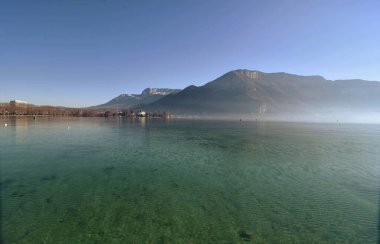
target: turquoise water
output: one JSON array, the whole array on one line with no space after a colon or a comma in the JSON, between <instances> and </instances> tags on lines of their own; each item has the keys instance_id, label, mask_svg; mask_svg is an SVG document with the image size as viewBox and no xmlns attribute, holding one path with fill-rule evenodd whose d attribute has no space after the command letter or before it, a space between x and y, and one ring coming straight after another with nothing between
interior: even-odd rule
<instances>
[{"instance_id":1,"label":"turquoise water","mask_svg":"<svg viewBox=\"0 0 380 244\"><path fill-rule=\"evenodd\" d=\"M179 120L132 120L121 118L60 118L18 119L2 118L0 123L1 203L1 237L3 243L356 243L377 243L379 227L380 159L380 125L329 124L221 121Z\"/></svg>"}]
</instances>

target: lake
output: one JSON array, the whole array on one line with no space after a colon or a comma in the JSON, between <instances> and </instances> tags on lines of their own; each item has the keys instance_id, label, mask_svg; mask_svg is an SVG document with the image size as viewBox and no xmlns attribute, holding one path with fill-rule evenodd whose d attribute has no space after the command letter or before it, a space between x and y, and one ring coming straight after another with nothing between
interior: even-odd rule
<instances>
[{"instance_id":1,"label":"lake","mask_svg":"<svg viewBox=\"0 0 380 244\"><path fill-rule=\"evenodd\" d=\"M380 125L296 123L251 121L241 123L237 121L138 119L115 118L1 118L0 123L1 203L1 233L2 243L377 243L379 230L380 156Z\"/></svg>"}]
</instances>

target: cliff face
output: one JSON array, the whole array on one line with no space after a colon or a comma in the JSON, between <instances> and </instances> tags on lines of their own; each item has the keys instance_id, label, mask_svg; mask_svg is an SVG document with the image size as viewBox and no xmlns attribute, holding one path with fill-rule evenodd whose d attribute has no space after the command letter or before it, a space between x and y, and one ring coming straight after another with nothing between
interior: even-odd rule
<instances>
[{"instance_id":1,"label":"cliff face","mask_svg":"<svg viewBox=\"0 0 380 244\"><path fill-rule=\"evenodd\" d=\"M182 90L162 88L147 88L140 94L123 94L104 104L94 107L98 108L136 108L148 111L167 111L177 114L202 115L261 114L268 115L291 114L324 114L340 112L348 113L367 112L380 113L380 82L360 80L327 80L320 76L303 76L285 73L268 73L252 70L236 70L227 73L218 78L199 87L191 85Z\"/></svg>"},{"instance_id":2,"label":"cliff face","mask_svg":"<svg viewBox=\"0 0 380 244\"><path fill-rule=\"evenodd\" d=\"M200 87L190 86L175 94L170 94L150 104L145 105L144 108L148 110L163 110L187 114L240 114L253 113L257 114L302 113L320 113L338 111L380 111L380 82L360 80L341 80L333 81L324 79L322 76L302 76L284 73L266 73L258 71L244 70L236 70L227 73L220 77Z\"/></svg>"},{"instance_id":3,"label":"cliff face","mask_svg":"<svg viewBox=\"0 0 380 244\"><path fill-rule=\"evenodd\" d=\"M166 95L173 93L177 93L181 90L180 89L176 89L160 88L147 88L143 90L141 94L142 96L159 95L165 96Z\"/></svg>"},{"instance_id":4,"label":"cliff face","mask_svg":"<svg viewBox=\"0 0 380 244\"><path fill-rule=\"evenodd\" d=\"M100 105L94 106L94 108L132 108L136 106L147 104L154 102L167 95L172 93L176 93L180 91L179 89L157 88L147 88L143 90L141 94L122 94L117 97L114 98L108 102Z\"/></svg>"}]
</instances>

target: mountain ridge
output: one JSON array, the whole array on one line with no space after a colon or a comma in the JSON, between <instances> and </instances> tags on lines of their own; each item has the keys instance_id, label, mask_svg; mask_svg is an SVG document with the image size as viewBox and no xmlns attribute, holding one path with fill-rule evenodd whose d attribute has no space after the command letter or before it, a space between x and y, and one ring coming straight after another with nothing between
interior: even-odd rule
<instances>
[{"instance_id":1,"label":"mountain ridge","mask_svg":"<svg viewBox=\"0 0 380 244\"><path fill-rule=\"evenodd\" d=\"M357 79L337 80L328 80L319 75L299 75L283 72L267 73L256 70L238 69L226 73L215 79L200 86L190 85L182 90L176 89L172 90L167 88L147 88L140 94L123 94L102 105L96 106L100 108L109 106L115 108L132 108L145 110L149 112L166 111L181 115L196 115L255 114L263 115L286 114L325 114L340 111L344 111L348 113L360 111L380 112L380 82Z\"/></svg>"},{"instance_id":2,"label":"mountain ridge","mask_svg":"<svg viewBox=\"0 0 380 244\"><path fill-rule=\"evenodd\" d=\"M180 90L181 89L159 88L146 88L140 93L142 94L122 94L118 96L103 104L94 106L90 108L130 108L141 105L151 103L169 94L179 92Z\"/></svg>"},{"instance_id":3,"label":"mountain ridge","mask_svg":"<svg viewBox=\"0 0 380 244\"><path fill-rule=\"evenodd\" d=\"M249 113L253 114L274 113L304 113L332 111L336 109L351 110L374 110L378 111L380 106L380 100L376 94L380 94L380 82L356 79L348 80L326 80L323 76L317 75L306 76L291 74L283 72L267 73L255 70L238 69L228 72L217 78L201 86L189 86L178 93L166 96L150 104L142 107L147 110L166 110L182 114L220 114L227 113L234 114Z\"/></svg>"}]
</instances>

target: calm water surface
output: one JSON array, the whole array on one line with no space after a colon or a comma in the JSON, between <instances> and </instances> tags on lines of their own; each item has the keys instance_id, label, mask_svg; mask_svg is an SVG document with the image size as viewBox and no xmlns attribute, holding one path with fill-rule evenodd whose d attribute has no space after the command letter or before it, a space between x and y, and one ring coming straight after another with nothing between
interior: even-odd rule
<instances>
[{"instance_id":1,"label":"calm water surface","mask_svg":"<svg viewBox=\"0 0 380 244\"><path fill-rule=\"evenodd\" d=\"M175 120L139 120L95 118L61 118L18 119L2 118L0 123L1 203L1 237L3 243L248 243L377 243L379 230L380 155L380 125L318 124L222 121Z\"/></svg>"}]
</instances>

